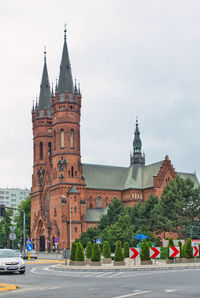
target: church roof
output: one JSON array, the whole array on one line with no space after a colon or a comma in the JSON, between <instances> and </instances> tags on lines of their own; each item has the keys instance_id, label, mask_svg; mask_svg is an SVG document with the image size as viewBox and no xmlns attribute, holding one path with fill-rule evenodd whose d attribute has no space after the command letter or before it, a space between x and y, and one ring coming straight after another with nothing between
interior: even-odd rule
<instances>
[{"instance_id":1,"label":"church roof","mask_svg":"<svg viewBox=\"0 0 200 298\"><path fill-rule=\"evenodd\" d=\"M162 165L163 161L160 161L146 166L140 165L132 165L129 167L120 167L103 165L87 164L83 164L83 175L85 179L86 185L87 188L115 190L124 190L133 188L134 189L144 189L154 187L154 176L158 176L157 175ZM194 183L197 187L199 184L198 180L195 174L189 173L181 173L177 172L177 175L183 178L190 178ZM134 180L132 172L136 170L136 177Z\"/></svg>"},{"instance_id":2,"label":"church roof","mask_svg":"<svg viewBox=\"0 0 200 298\"><path fill-rule=\"evenodd\" d=\"M93 209L86 208L86 221L89 222L99 222L101 217L102 217L102 215L106 214L107 210L107 208L91 208Z\"/></svg>"}]
</instances>

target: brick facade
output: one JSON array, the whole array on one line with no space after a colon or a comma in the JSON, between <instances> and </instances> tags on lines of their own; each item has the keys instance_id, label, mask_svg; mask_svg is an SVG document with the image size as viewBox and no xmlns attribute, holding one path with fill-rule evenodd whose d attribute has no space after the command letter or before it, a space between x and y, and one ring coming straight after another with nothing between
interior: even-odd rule
<instances>
[{"instance_id":1,"label":"brick facade","mask_svg":"<svg viewBox=\"0 0 200 298\"><path fill-rule=\"evenodd\" d=\"M116 190L113 186L107 188L91 186L87 183L83 174L83 165L81 161L80 142L80 129L81 107L82 101L81 94L76 85L72 85L71 67L69 61L67 46L65 37L61 65L61 69L58 86L56 86L55 93L50 91L46 62L46 53L39 101L33 108L32 112L33 134L33 169L31 199L31 236L34 246L38 249L42 250L51 249L55 242L55 238L59 239L58 249L70 248L70 205L71 207L71 239L73 241L89 228L97 225L98 220L87 219L87 211L92 209L97 210L104 209L112 202L113 198L117 198L123 202L124 206L138 204L136 203L146 201L151 193L160 196L166 184L177 175L168 157L159 165L159 170L155 175L151 174L153 183L146 187L131 187L130 185L124 188L116 186ZM134 153L131 157L131 164L127 171L133 168L131 176L132 181L136 181L138 176L138 168L144 171L145 165L145 160L141 153L141 142L139 136L138 124L136 124L136 129L134 143Z\"/></svg>"}]
</instances>

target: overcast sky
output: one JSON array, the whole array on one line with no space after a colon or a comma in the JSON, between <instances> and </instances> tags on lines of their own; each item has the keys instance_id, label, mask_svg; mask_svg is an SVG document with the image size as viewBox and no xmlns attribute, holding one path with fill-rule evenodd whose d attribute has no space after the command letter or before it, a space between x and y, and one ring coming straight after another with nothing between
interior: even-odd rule
<instances>
[{"instance_id":1,"label":"overcast sky","mask_svg":"<svg viewBox=\"0 0 200 298\"><path fill-rule=\"evenodd\" d=\"M162 160L168 155L177 171L194 172L200 177L200 70L200 0L188 0L78 0L33 0L1 0L0 5L0 82L1 88L0 147L0 187L31 187L32 163L32 129L31 110L33 100L38 96L42 73L44 44L47 49L47 63L50 82L55 82L58 76L63 44L63 26L67 23L67 39L73 75L81 82L82 98L81 140L82 162L86 163L129 166L134 134L136 116L138 116L142 142L147 164Z\"/></svg>"}]
</instances>

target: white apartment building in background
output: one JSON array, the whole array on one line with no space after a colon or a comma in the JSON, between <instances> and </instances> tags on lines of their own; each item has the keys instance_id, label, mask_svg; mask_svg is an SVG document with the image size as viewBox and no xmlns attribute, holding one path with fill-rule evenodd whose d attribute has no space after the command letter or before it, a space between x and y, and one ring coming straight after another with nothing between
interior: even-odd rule
<instances>
[{"instance_id":1,"label":"white apartment building in background","mask_svg":"<svg viewBox=\"0 0 200 298\"><path fill-rule=\"evenodd\" d=\"M9 188L0 188L0 205L4 205L7 207L12 207L17 208L21 203L23 201L28 197L30 193L30 189Z\"/></svg>"}]
</instances>

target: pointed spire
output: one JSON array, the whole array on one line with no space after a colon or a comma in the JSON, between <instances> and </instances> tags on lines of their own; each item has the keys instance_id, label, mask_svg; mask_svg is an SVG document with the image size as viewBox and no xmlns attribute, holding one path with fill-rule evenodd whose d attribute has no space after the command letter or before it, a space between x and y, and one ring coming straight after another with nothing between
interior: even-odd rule
<instances>
[{"instance_id":1,"label":"pointed spire","mask_svg":"<svg viewBox=\"0 0 200 298\"><path fill-rule=\"evenodd\" d=\"M140 138L140 134L138 126L138 120L136 116L136 128L134 133L135 135L133 143L133 150L135 154L137 152L141 153L142 143Z\"/></svg>"},{"instance_id":2,"label":"pointed spire","mask_svg":"<svg viewBox=\"0 0 200 298\"><path fill-rule=\"evenodd\" d=\"M145 157L144 153L142 156L142 143L140 138L140 134L138 126L138 120L136 116L136 126L134 134L133 147L133 155L131 157L131 164L145 164Z\"/></svg>"},{"instance_id":3,"label":"pointed spire","mask_svg":"<svg viewBox=\"0 0 200 298\"><path fill-rule=\"evenodd\" d=\"M43 70L42 79L40 87L39 104L39 110L48 109L50 108L50 87L48 75L46 60L46 47L45 45L44 52L44 63Z\"/></svg>"},{"instance_id":4,"label":"pointed spire","mask_svg":"<svg viewBox=\"0 0 200 298\"><path fill-rule=\"evenodd\" d=\"M72 77L71 68L68 51L66 39L66 35L67 29L66 31L66 26L65 24L64 33L64 42L62 56L60 67L60 71L58 85L58 92L61 94L66 93L64 92L73 93L74 88L73 85L73 81Z\"/></svg>"}]
</instances>

